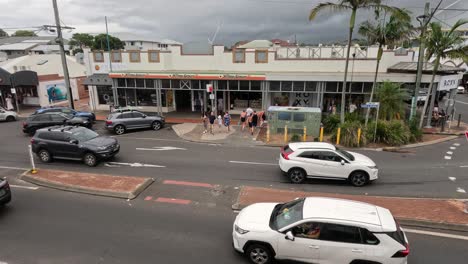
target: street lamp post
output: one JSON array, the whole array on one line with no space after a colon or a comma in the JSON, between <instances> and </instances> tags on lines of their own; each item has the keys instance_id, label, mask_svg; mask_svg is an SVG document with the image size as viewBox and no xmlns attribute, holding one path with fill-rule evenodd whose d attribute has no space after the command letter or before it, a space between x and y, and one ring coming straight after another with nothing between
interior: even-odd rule
<instances>
[{"instance_id":1,"label":"street lamp post","mask_svg":"<svg viewBox=\"0 0 468 264\"><path fill-rule=\"evenodd\" d=\"M20 109L18 100L18 96L13 80L13 75L10 75L9 78L10 80L11 92L14 93L15 100L16 104L16 110L19 115Z\"/></svg>"}]
</instances>

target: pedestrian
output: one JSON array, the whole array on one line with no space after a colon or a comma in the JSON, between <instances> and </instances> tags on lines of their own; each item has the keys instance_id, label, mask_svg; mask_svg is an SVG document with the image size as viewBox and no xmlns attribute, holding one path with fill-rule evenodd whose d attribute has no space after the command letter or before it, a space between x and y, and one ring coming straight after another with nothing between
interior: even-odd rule
<instances>
[{"instance_id":1,"label":"pedestrian","mask_svg":"<svg viewBox=\"0 0 468 264\"><path fill-rule=\"evenodd\" d=\"M13 104L13 100L11 95L9 94L5 100L6 102L6 109L10 111L13 110L14 110Z\"/></svg>"},{"instance_id":2,"label":"pedestrian","mask_svg":"<svg viewBox=\"0 0 468 264\"><path fill-rule=\"evenodd\" d=\"M265 113L264 111L260 111L258 114L258 118L260 122L260 125L259 125L261 128L265 120Z\"/></svg>"},{"instance_id":3,"label":"pedestrian","mask_svg":"<svg viewBox=\"0 0 468 264\"><path fill-rule=\"evenodd\" d=\"M257 126L258 120L258 116L255 110L252 115L251 130L251 135L255 134L254 133L254 131Z\"/></svg>"},{"instance_id":4,"label":"pedestrian","mask_svg":"<svg viewBox=\"0 0 468 264\"><path fill-rule=\"evenodd\" d=\"M247 116L251 116L254 111L251 107L249 107L246 109L247 115Z\"/></svg>"},{"instance_id":5,"label":"pedestrian","mask_svg":"<svg viewBox=\"0 0 468 264\"><path fill-rule=\"evenodd\" d=\"M252 134L252 123L253 115L247 115L247 120L249 129L251 132Z\"/></svg>"},{"instance_id":6,"label":"pedestrian","mask_svg":"<svg viewBox=\"0 0 468 264\"><path fill-rule=\"evenodd\" d=\"M211 112L209 117L210 127L210 132L213 136L214 135L213 130L214 123L216 119L216 117L214 113L215 112Z\"/></svg>"},{"instance_id":7,"label":"pedestrian","mask_svg":"<svg viewBox=\"0 0 468 264\"><path fill-rule=\"evenodd\" d=\"M224 116L224 124L227 128L227 131L230 132L230 129L231 117L227 111Z\"/></svg>"},{"instance_id":8,"label":"pedestrian","mask_svg":"<svg viewBox=\"0 0 468 264\"><path fill-rule=\"evenodd\" d=\"M240 114L240 123L242 127L242 129L240 130L244 131L246 123L246 119L247 115L246 110L242 110L244 111Z\"/></svg>"},{"instance_id":9,"label":"pedestrian","mask_svg":"<svg viewBox=\"0 0 468 264\"><path fill-rule=\"evenodd\" d=\"M203 134L207 133L208 131L208 118L205 112L202 117L202 120L204 128Z\"/></svg>"},{"instance_id":10,"label":"pedestrian","mask_svg":"<svg viewBox=\"0 0 468 264\"><path fill-rule=\"evenodd\" d=\"M221 129L222 123L222 115L221 117L222 112L220 112L217 118L218 124L219 129Z\"/></svg>"}]
</instances>

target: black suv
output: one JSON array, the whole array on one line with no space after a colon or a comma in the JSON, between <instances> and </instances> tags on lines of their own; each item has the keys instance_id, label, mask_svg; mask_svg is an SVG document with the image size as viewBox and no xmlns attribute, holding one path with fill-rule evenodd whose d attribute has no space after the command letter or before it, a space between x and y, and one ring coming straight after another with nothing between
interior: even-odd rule
<instances>
[{"instance_id":1,"label":"black suv","mask_svg":"<svg viewBox=\"0 0 468 264\"><path fill-rule=\"evenodd\" d=\"M92 123L86 118L76 117L62 113L54 112L46 113L31 115L23 124L23 132L30 135L34 135L35 131L39 129L51 126L58 125L77 125L85 127L90 128L92 127Z\"/></svg>"},{"instance_id":2,"label":"black suv","mask_svg":"<svg viewBox=\"0 0 468 264\"><path fill-rule=\"evenodd\" d=\"M75 160L82 160L87 166L96 166L99 160L111 158L119 152L120 146L115 138L100 136L95 132L87 128L75 126L56 126L37 130L34 136L31 140L32 150L39 158L43 162L51 162L53 158Z\"/></svg>"}]
</instances>

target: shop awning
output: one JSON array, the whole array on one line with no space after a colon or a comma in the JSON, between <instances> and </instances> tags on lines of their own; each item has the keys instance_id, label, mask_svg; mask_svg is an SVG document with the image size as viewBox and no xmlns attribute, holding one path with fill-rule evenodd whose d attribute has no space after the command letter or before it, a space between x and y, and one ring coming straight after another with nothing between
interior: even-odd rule
<instances>
[{"instance_id":1,"label":"shop awning","mask_svg":"<svg viewBox=\"0 0 468 264\"><path fill-rule=\"evenodd\" d=\"M11 74L7 71L1 68L0 69L0 85L9 86L11 86L11 81L13 81L13 85L16 86L36 86L39 84L38 79L37 73L33 71L19 71L12 74Z\"/></svg>"},{"instance_id":2,"label":"shop awning","mask_svg":"<svg viewBox=\"0 0 468 264\"><path fill-rule=\"evenodd\" d=\"M417 62L400 62L388 68L388 72L407 73L415 73L417 72L418 64ZM444 65L439 65L439 68L437 72L439 74L443 73L447 74L448 73L452 73L465 72L464 68L450 66ZM434 64L432 63L424 63L423 66L422 72L426 74L432 74L432 72L434 68Z\"/></svg>"},{"instance_id":3,"label":"shop awning","mask_svg":"<svg viewBox=\"0 0 468 264\"><path fill-rule=\"evenodd\" d=\"M83 84L86 85L91 85L95 86L100 85L104 86L109 85L107 86L112 86L112 80L109 76L108 74L94 74L90 76L89 76L84 80Z\"/></svg>"}]
</instances>

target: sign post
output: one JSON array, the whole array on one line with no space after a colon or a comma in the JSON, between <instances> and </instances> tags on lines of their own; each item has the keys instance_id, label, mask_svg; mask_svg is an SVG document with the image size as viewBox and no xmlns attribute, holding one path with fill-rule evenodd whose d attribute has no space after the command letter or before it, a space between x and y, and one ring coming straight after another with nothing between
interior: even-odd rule
<instances>
[{"instance_id":1,"label":"sign post","mask_svg":"<svg viewBox=\"0 0 468 264\"><path fill-rule=\"evenodd\" d=\"M367 102L366 104L362 104L361 107L364 108L376 108L377 110L375 123L374 136L374 144L376 140L376 135L378 119L379 114L380 104L379 102Z\"/></svg>"},{"instance_id":2,"label":"sign post","mask_svg":"<svg viewBox=\"0 0 468 264\"><path fill-rule=\"evenodd\" d=\"M212 107L211 111L214 112L214 99L213 88L213 84L207 84L206 86L206 90L209 94L210 93L209 97L211 100L211 109Z\"/></svg>"}]
</instances>

